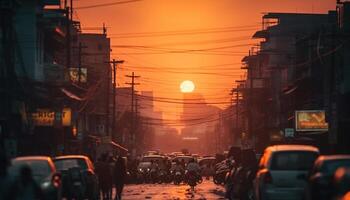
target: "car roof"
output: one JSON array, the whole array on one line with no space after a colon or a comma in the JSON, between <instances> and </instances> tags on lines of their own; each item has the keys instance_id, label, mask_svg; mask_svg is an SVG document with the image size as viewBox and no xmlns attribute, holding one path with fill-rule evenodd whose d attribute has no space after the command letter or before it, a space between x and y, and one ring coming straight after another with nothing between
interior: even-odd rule
<instances>
[{"instance_id":1,"label":"car roof","mask_svg":"<svg viewBox=\"0 0 350 200\"><path fill-rule=\"evenodd\" d=\"M88 159L88 157L83 155L66 155L62 156L59 156L54 158L54 160L67 159Z\"/></svg>"},{"instance_id":2,"label":"car roof","mask_svg":"<svg viewBox=\"0 0 350 200\"><path fill-rule=\"evenodd\" d=\"M163 156L159 155L146 155L148 156L144 156L144 158L165 158Z\"/></svg>"},{"instance_id":3,"label":"car roof","mask_svg":"<svg viewBox=\"0 0 350 200\"><path fill-rule=\"evenodd\" d=\"M194 158L192 156L184 155L180 155L180 156L175 157L177 158Z\"/></svg>"},{"instance_id":4,"label":"car roof","mask_svg":"<svg viewBox=\"0 0 350 200\"><path fill-rule=\"evenodd\" d=\"M319 151L320 150L316 147L308 145L272 145L274 146L270 146L265 150L273 152L286 151L313 151L318 153Z\"/></svg>"},{"instance_id":5,"label":"car roof","mask_svg":"<svg viewBox=\"0 0 350 200\"><path fill-rule=\"evenodd\" d=\"M350 155L322 155L320 156L319 156L317 160L322 161L326 161L337 160L346 159L350 159Z\"/></svg>"},{"instance_id":6,"label":"car roof","mask_svg":"<svg viewBox=\"0 0 350 200\"><path fill-rule=\"evenodd\" d=\"M199 159L200 160L216 160L216 158L214 157L206 157Z\"/></svg>"},{"instance_id":7,"label":"car roof","mask_svg":"<svg viewBox=\"0 0 350 200\"><path fill-rule=\"evenodd\" d=\"M47 156L20 156L22 157L18 157L11 159L14 160L18 161L23 160L41 160L45 161L43 160L47 161L51 160L51 158Z\"/></svg>"}]
</instances>

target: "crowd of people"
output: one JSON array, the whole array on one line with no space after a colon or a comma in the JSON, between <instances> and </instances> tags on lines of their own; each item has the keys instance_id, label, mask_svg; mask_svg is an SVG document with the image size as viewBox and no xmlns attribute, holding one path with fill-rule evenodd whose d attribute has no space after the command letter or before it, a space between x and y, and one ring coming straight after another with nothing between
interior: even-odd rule
<instances>
[{"instance_id":1,"label":"crowd of people","mask_svg":"<svg viewBox=\"0 0 350 200\"><path fill-rule=\"evenodd\" d=\"M99 188L102 194L102 198L105 200L115 199L117 200L121 200L122 192L124 187L125 181L126 183L127 169L125 160L123 157L119 156L115 158L111 156L108 156L108 154L103 154L98 160L95 164L95 169L98 176L99 182ZM112 194L113 185L114 185L116 190L115 195L115 197L112 197L113 192Z\"/></svg>"}]
</instances>

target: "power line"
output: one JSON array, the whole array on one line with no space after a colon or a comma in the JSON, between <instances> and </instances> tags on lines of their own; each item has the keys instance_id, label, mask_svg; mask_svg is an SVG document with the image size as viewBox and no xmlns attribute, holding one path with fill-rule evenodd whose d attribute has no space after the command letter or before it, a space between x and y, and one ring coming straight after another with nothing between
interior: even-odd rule
<instances>
[{"instance_id":1,"label":"power line","mask_svg":"<svg viewBox=\"0 0 350 200\"><path fill-rule=\"evenodd\" d=\"M78 10L87 9L95 8L104 7L117 5L131 3L142 1L144 0L126 0L124 1L119 1L110 3L98 4L91 5L85 6L76 7L75 9L80 9Z\"/></svg>"}]
</instances>

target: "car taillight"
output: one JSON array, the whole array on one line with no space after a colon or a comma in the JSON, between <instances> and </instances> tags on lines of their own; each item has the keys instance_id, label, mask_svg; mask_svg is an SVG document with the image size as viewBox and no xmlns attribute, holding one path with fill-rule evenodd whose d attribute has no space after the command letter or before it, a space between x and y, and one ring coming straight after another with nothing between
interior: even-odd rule
<instances>
[{"instance_id":1,"label":"car taillight","mask_svg":"<svg viewBox=\"0 0 350 200\"><path fill-rule=\"evenodd\" d=\"M54 175L52 179L52 182L53 186L57 188L58 187L61 185L61 180L60 176L56 175Z\"/></svg>"},{"instance_id":2,"label":"car taillight","mask_svg":"<svg viewBox=\"0 0 350 200\"><path fill-rule=\"evenodd\" d=\"M273 180L273 179L269 171L265 171L264 174L263 178L264 176L264 183L267 184L272 184Z\"/></svg>"}]
</instances>

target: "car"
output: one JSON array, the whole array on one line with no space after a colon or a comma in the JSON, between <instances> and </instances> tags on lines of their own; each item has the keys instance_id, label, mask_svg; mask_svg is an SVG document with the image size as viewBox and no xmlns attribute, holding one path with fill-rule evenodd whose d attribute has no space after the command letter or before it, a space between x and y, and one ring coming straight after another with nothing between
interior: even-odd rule
<instances>
[{"instance_id":1,"label":"car","mask_svg":"<svg viewBox=\"0 0 350 200\"><path fill-rule=\"evenodd\" d=\"M157 163L159 162L163 162L165 159L165 157L160 155L146 155L148 156L144 156L141 161L142 162L150 162L152 161Z\"/></svg>"},{"instance_id":2,"label":"car","mask_svg":"<svg viewBox=\"0 0 350 200\"><path fill-rule=\"evenodd\" d=\"M179 156L175 156L177 157L173 158L172 162L177 162L177 161L181 163L182 163L182 160L185 164L186 165L191 161L189 160L195 159L191 156L181 155Z\"/></svg>"},{"instance_id":3,"label":"car","mask_svg":"<svg viewBox=\"0 0 350 200\"><path fill-rule=\"evenodd\" d=\"M64 156L60 156L53 159L55 165L58 171L60 171L62 174L64 196L66 197L72 195L72 192L77 192L76 190L75 183L71 181L72 173L75 174L77 168L79 174L76 176L81 176L81 182L76 182L80 189L81 187L82 197L90 199L98 199L99 197L98 175L95 173L95 169L93 164L90 159L86 156L80 155L66 155Z\"/></svg>"},{"instance_id":4,"label":"car","mask_svg":"<svg viewBox=\"0 0 350 200\"><path fill-rule=\"evenodd\" d=\"M318 148L307 145L275 145L266 148L260 161L259 165L259 169L253 182L254 191L254 195L257 200L268 200L299 199L303 199L306 185L306 180L304 178L312 167L319 154Z\"/></svg>"},{"instance_id":5,"label":"car","mask_svg":"<svg viewBox=\"0 0 350 200\"><path fill-rule=\"evenodd\" d=\"M316 160L312 169L308 177L307 198L308 199L316 200L320 200L324 199L326 200L331 199L333 188L332 179L334 174L338 168L343 167L350 167L350 155L328 155L326 156L321 156Z\"/></svg>"},{"instance_id":6,"label":"car","mask_svg":"<svg viewBox=\"0 0 350 200\"><path fill-rule=\"evenodd\" d=\"M216 158L214 157L205 157L203 158L198 160L198 163L201 168L202 174L204 176L213 176L215 174L215 170Z\"/></svg>"},{"instance_id":7,"label":"car","mask_svg":"<svg viewBox=\"0 0 350 200\"><path fill-rule=\"evenodd\" d=\"M61 199L62 190L61 177L60 173L57 171L55 166L51 158L46 156L26 156L22 157L18 157L11 160L11 164L8 171L9 175L15 179L19 178L21 168L25 166L29 167L31 169L34 180L41 188L46 199L59 200Z\"/></svg>"}]
</instances>

